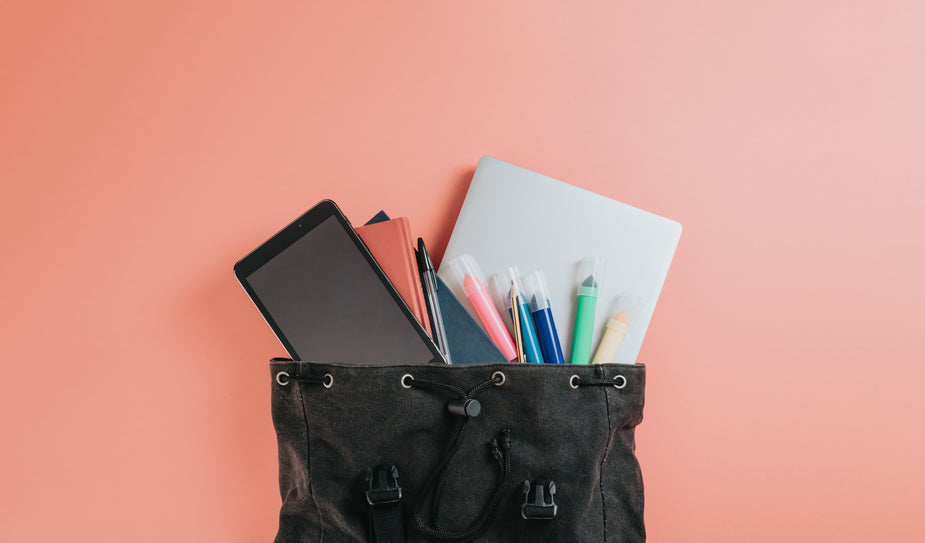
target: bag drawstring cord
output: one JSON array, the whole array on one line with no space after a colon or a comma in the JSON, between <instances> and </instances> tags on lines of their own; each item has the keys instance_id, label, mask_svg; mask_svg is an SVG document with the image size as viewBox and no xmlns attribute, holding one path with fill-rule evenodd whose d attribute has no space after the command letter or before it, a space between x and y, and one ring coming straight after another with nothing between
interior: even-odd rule
<instances>
[{"instance_id":1,"label":"bag drawstring cord","mask_svg":"<svg viewBox=\"0 0 925 543\"><path fill-rule=\"evenodd\" d=\"M466 543L474 541L482 536L490 529L503 495L510 487L512 476L511 453L511 429L502 430L498 439L492 439L489 443L492 455L497 463L501 473L499 483L493 496L483 512L470 527L458 532L451 532L442 528L439 520L442 499L449 474L449 465L461 447L471 422L471 417L464 417L457 430L451 447L429 477L415 506L414 520L418 530L425 535L439 539ZM470 400L489 387L503 383L504 377L497 374L490 379L478 385L467 392L460 388L443 383L408 378L408 386L424 389L448 391L454 394L461 400ZM430 493L434 495L431 510L432 526L427 525L421 512L427 497Z\"/></svg>"}]
</instances>

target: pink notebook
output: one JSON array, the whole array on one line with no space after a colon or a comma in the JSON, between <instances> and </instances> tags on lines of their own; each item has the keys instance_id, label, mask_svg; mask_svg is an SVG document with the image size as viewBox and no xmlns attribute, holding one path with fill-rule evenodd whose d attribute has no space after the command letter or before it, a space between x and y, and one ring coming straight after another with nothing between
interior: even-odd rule
<instances>
[{"instance_id":1,"label":"pink notebook","mask_svg":"<svg viewBox=\"0 0 925 543\"><path fill-rule=\"evenodd\" d=\"M409 222L405 216L389 220L357 227L355 229L387 276L429 335L432 336L413 246Z\"/></svg>"}]
</instances>

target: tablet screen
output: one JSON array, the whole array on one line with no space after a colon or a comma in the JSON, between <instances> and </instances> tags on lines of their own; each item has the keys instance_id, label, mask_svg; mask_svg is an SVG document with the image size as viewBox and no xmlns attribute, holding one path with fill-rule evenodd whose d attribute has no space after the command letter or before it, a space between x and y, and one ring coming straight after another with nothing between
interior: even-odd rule
<instances>
[{"instance_id":1,"label":"tablet screen","mask_svg":"<svg viewBox=\"0 0 925 543\"><path fill-rule=\"evenodd\" d=\"M366 363L417 363L433 361L434 354L382 281L375 270L335 216L329 216L243 279L253 291L263 308L265 315L271 318L293 358L323 362Z\"/></svg>"}]
</instances>

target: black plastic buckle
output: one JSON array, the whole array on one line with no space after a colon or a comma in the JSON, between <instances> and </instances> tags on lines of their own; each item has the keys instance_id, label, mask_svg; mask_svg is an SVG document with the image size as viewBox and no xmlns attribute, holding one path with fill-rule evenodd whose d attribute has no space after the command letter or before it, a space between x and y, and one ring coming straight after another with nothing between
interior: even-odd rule
<instances>
[{"instance_id":1,"label":"black plastic buckle","mask_svg":"<svg viewBox=\"0 0 925 543\"><path fill-rule=\"evenodd\" d=\"M544 520L550 520L555 518L557 514L557 506L554 501L554 497L556 492L556 487L554 481L534 480L531 485L531 480L526 480L523 485L524 501L521 510L523 518L529 520L535 519Z\"/></svg>"},{"instance_id":2,"label":"black plastic buckle","mask_svg":"<svg viewBox=\"0 0 925 543\"><path fill-rule=\"evenodd\" d=\"M376 505L399 502L402 497L402 490L398 483L398 471L395 465L388 466L384 465L380 465L367 470L366 479L368 486L366 493L367 502L371 505Z\"/></svg>"}]
</instances>

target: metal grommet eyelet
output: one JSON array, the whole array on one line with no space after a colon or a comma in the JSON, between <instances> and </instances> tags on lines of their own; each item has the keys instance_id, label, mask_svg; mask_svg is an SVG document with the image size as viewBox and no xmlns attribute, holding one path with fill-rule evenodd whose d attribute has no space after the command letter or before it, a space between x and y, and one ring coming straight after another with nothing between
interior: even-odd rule
<instances>
[{"instance_id":1,"label":"metal grommet eyelet","mask_svg":"<svg viewBox=\"0 0 925 543\"><path fill-rule=\"evenodd\" d=\"M617 375L614 379L615 383L614 386L618 389L622 389L626 387L627 383L627 379L622 375ZM622 381L618 381L618 379L620 380Z\"/></svg>"},{"instance_id":2,"label":"metal grommet eyelet","mask_svg":"<svg viewBox=\"0 0 925 543\"><path fill-rule=\"evenodd\" d=\"M498 377L500 377L500 381L495 383L494 382L495 386L501 386L505 383L506 379L506 377L504 373L500 371L497 371L493 373L492 378L494 379Z\"/></svg>"},{"instance_id":3,"label":"metal grommet eyelet","mask_svg":"<svg viewBox=\"0 0 925 543\"><path fill-rule=\"evenodd\" d=\"M326 373L323 378L323 379L322 383L325 388L331 388L333 384L334 380L333 376L329 373Z\"/></svg>"},{"instance_id":4,"label":"metal grommet eyelet","mask_svg":"<svg viewBox=\"0 0 925 543\"><path fill-rule=\"evenodd\" d=\"M406 379L411 379L412 381L414 380L413 375L409 374L404 374L401 379L401 386L406 389L410 389L411 385L410 384L406 384Z\"/></svg>"},{"instance_id":5,"label":"metal grommet eyelet","mask_svg":"<svg viewBox=\"0 0 925 543\"><path fill-rule=\"evenodd\" d=\"M576 389L578 388L578 384L576 382L577 379L581 378L577 375L572 375L570 379L569 380L569 385L572 389Z\"/></svg>"},{"instance_id":6,"label":"metal grommet eyelet","mask_svg":"<svg viewBox=\"0 0 925 543\"><path fill-rule=\"evenodd\" d=\"M276 374L276 381L279 385L284 386L288 385L289 383L289 378L288 380L289 375L286 371L281 371ZM284 377L288 378L284 381L280 378Z\"/></svg>"}]
</instances>

